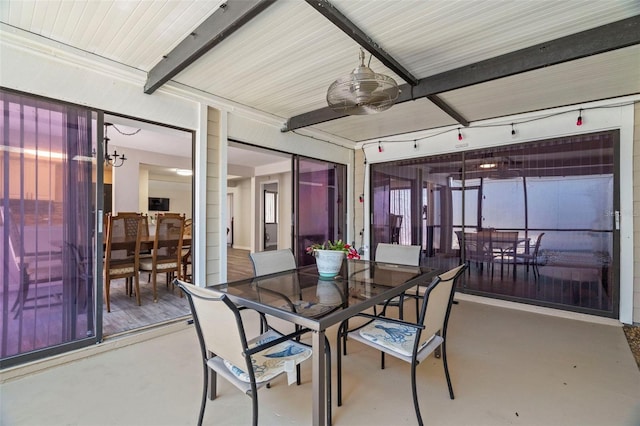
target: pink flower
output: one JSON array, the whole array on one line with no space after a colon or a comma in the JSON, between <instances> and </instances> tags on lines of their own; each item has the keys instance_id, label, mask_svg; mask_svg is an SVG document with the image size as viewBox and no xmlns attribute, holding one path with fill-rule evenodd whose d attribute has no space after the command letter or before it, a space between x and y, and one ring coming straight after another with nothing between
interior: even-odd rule
<instances>
[{"instance_id":1,"label":"pink flower","mask_svg":"<svg viewBox=\"0 0 640 426\"><path fill-rule=\"evenodd\" d=\"M358 253L354 248L348 246L347 259L360 259L360 255Z\"/></svg>"}]
</instances>

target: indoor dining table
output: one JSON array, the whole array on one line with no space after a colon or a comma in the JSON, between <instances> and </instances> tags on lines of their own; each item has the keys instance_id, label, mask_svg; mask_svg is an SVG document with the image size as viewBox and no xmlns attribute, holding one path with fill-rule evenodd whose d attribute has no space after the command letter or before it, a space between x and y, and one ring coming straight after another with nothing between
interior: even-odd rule
<instances>
[{"instance_id":1,"label":"indoor dining table","mask_svg":"<svg viewBox=\"0 0 640 426\"><path fill-rule=\"evenodd\" d=\"M112 248L117 249L124 249L129 248L133 251L135 249L136 241L135 239L114 238L112 242ZM140 243L140 250L142 251L149 250L153 250L155 238L154 234L149 236L142 236ZM183 235L182 242L183 247L191 245L191 241L192 239L191 235ZM106 249L106 239L103 242L103 248ZM173 240L177 240L177 236L176 238Z\"/></svg>"},{"instance_id":2,"label":"indoor dining table","mask_svg":"<svg viewBox=\"0 0 640 426\"><path fill-rule=\"evenodd\" d=\"M327 417L325 371L325 333L328 328L348 319L356 314L396 296L413 287L426 284L441 271L426 267L415 267L359 260L344 260L340 273L334 278L320 277L315 264L288 271L211 286L215 290L227 293L231 300L240 305L308 329L312 331L312 425L318 426L327 424Z\"/></svg>"}]
</instances>

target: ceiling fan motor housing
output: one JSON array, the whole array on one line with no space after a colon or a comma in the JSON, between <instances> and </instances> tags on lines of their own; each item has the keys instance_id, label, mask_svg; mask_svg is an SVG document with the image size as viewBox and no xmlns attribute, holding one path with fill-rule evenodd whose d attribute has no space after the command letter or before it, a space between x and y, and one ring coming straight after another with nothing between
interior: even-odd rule
<instances>
[{"instance_id":1,"label":"ceiling fan motor housing","mask_svg":"<svg viewBox=\"0 0 640 426\"><path fill-rule=\"evenodd\" d=\"M389 109L397 99L399 94L398 86L394 79L385 75L376 73L364 64L364 54L361 50L360 59L362 63L347 76L335 80L330 86L327 92L327 102L330 108L336 111L352 115L361 115L377 113Z\"/></svg>"}]
</instances>

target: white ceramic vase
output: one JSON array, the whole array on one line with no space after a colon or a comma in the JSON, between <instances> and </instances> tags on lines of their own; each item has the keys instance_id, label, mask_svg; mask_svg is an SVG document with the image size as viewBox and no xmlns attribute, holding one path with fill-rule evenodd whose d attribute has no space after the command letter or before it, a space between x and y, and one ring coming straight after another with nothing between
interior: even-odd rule
<instances>
[{"instance_id":1,"label":"white ceramic vase","mask_svg":"<svg viewBox=\"0 0 640 426\"><path fill-rule=\"evenodd\" d=\"M342 265L345 253L337 250L315 250L314 254L319 275L322 277L329 278L335 277L339 272Z\"/></svg>"}]
</instances>

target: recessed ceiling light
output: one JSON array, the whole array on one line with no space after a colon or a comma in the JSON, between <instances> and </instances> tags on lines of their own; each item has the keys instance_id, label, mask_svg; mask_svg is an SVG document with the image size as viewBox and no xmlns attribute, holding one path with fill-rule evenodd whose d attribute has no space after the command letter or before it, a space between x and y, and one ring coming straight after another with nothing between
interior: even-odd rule
<instances>
[{"instance_id":1,"label":"recessed ceiling light","mask_svg":"<svg viewBox=\"0 0 640 426\"><path fill-rule=\"evenodd\" d=\"M497 164L495 163L483 163L478 166L482 169L486 169L495 168L497 167Z\"/></svg>"}]
</instances>

